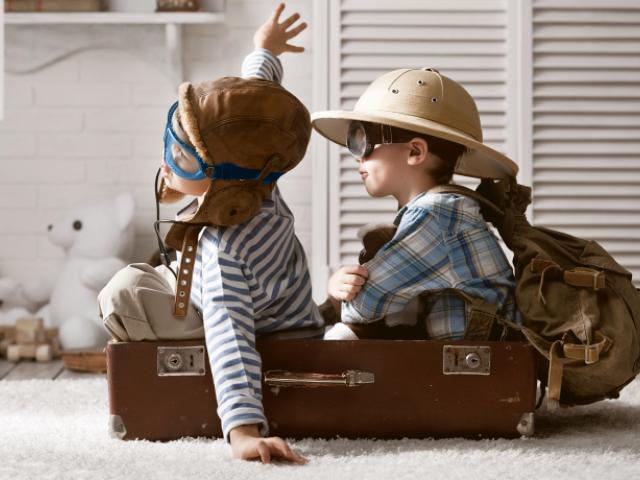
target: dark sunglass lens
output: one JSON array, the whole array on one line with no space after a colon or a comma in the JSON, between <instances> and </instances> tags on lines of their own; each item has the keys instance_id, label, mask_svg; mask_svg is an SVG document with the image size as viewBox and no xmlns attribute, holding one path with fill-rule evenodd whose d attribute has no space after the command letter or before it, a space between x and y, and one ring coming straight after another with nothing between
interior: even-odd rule
<instances>
[{"instance_id":1,"label":"dark sunglass lens","mask_svg":"<svg viewBox=\"0 0 640 480\"><path fill-rule=\"evenodd\" d=\"M351 154L357 157L363 157L367 149L367 138L365 129L362 123L358 122L352 122L349 127L347 138L347 146Z\"/></svg>"}]
</instances>

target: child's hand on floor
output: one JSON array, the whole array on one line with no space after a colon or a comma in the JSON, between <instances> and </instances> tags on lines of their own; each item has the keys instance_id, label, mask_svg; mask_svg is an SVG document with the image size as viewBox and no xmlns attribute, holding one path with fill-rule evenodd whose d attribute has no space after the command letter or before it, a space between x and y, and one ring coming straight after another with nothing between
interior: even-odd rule
<instances>
[{"instance_id":1,"label":"child's hand on floor","mask_svg":"<svg viewBox=\"0 0 640 480\"><path fill-rule=\"evenodd\" d=\"M263 48L269 50L273 55L277 56L284 52L294 52L299 53L304 51L304 47L289 45L288 41L294 38L300 33L307 28L307 24L303 22L290 30L286 30L301 18L299 13L295 13L281 23L277 23L285 7L284 3L280 3L276 8L269 19L257 30L254 36L254 44L255 48Z\"/></svg>"},{"instance_id":2,"label":"child's hand on floor","mask_svg":"<svg viewBox=\"0 0 640 480\"><path fill-rule=\"evenodd\" d=\"M271 463L272 458L286 461L302 465L309 461L290 448L288 444L282 439L278 437L272 437L264 438L260 436L256 425L242 425L231 430L230 435L232 454L234 458L246 460L259 460L265 464Z\"/></svg>"},{"instance_id":3,"label":"child's hand on floor","mask_svg":"<svg viewBox=\"0 0 640 480\"><path fill-rule=\"evenodd\" d=\"M368 277L368 271L363 265L355 265L342 267L333 274L329 280L328 287L328 294L331 299L335 301L351 301L362 288Z\"/></svg>"}]
</instances>

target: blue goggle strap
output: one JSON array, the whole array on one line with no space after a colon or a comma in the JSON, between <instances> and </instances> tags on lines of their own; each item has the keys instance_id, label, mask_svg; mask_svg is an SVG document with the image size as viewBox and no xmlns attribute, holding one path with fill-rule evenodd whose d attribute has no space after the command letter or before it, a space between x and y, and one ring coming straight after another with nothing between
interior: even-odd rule
<instances>
[{"instance_id":1,"label":"blue goggle strap","mask_svg":"<svg viewBox=\"0 0 640 480\"><path fill-rule=\"evenodd\" d=\"M172 120L174 112L178 106L178 102L175 102L169 110L167 124L165 131L164 142L164 160L174 173L183 178L190 180L199 180L209 177L213 180L259 180L262 174L262 170L241 167L232 163L224 163L213 166L206 163L198 154L194 148L183 141L176 134L172 127ZM196 159L199 165L199 170L195 172L188 172L182 169L175 163L170 147L172 143L178 143L182 148ZM282 176L284 172L271 172L262 179L263 184L269 184L275 182ZM213 171L213 175L206 174Z\"/></svg>"}]
</instances>

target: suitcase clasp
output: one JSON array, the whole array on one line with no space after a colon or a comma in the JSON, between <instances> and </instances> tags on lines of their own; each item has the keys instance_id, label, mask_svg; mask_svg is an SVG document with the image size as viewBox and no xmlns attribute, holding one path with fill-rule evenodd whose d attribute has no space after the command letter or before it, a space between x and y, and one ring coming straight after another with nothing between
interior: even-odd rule
<instances>
[{"instance_id":1,"label":"suitcase clasp","mask_svg":"<svg viewBox=\"0 0 640 480\"><path fill-rule=\"evenodd\" d=\"M444 345L443 350L443 375L490 375L490 368L491 348L488 346L476 346Z\"/></svg>"},{"instance_id":2,"label":"suitcase clasp","mask_svg":"<svg viewBox=\"0 0 640 480\"><path fill-rule=\"evenodd\" d=\"M157 349L157 376L201 376L205 375L205 363L204 346L193 346L167 347L159 346Z\"/></svg>"}]
</instances>

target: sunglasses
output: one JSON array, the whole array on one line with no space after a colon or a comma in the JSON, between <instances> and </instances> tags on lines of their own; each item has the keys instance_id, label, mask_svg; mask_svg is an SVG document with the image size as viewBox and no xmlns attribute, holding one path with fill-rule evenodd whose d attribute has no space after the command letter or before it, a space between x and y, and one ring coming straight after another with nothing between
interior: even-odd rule
<instances>
[{"instance_id":1,"label":"sunglasses","mask_svg":"<svg viewBox=\"0 0 640 480\"><path fill-rule=\"evenodd\" d=\"M387 125L358 121L351 121L348 128L346 145L350 153L357 159L364 158L370 155L376 145L399 143L405 143L416 137L417 133Z\"/></svg>"}]
</instances>

